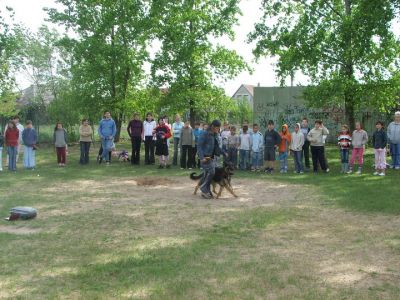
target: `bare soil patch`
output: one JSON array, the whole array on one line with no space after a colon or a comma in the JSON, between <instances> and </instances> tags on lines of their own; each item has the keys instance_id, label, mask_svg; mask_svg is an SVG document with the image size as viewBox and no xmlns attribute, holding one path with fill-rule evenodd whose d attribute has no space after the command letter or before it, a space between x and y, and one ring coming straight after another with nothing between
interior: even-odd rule
<instances>
[{"instance_id":1,"label":"bare soil patch","mask_svg":"<svg viewBox=\"0 0 400 300\"><path fill-rule=\"evenodd\" d=\"M22 227L4 226L0 225L0 231L1 233L5 233L21 235L33 234L41 232L41 229L35 228Z\"/></svg>"}]
</instances>

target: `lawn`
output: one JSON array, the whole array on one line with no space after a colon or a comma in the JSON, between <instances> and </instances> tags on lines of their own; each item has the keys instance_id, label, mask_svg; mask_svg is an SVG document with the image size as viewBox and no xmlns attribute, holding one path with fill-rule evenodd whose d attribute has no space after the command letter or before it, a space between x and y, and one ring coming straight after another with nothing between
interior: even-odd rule
<instances>
[{"instance_id":1,"label":"lawn","mask_svg":"<svg viewBox=\"0 0 400 300\"><path fill-rule=\"evenodd\" d=\"M372 176L372 151L367 152L365 168L363 176L338 174L339 164L337 149L329 150L330 174L287 174L274 176L237 171L232 182L239 198L233 198L226 192L220 200L204 200L193 194L194 183L188 177L189 172L178 168L158 171L154 166L133 167L128 164L115 162L110 166L98 165L93 161L97 149L93 149L91 164L83 167L78 165L78 147L71 147L67 168L57 167L53 150L43 147L38 151L38 168L33 171L19 169L15 174L0 172L0 214L5 217L12 206L32 206L38 209L38 216L35 220L11 222L0 221L0 299L118 299L122 298L189 299L400 299L400 214L399 185L400 173L390 170L385 178Z\"/></svg>"}]
</instances>

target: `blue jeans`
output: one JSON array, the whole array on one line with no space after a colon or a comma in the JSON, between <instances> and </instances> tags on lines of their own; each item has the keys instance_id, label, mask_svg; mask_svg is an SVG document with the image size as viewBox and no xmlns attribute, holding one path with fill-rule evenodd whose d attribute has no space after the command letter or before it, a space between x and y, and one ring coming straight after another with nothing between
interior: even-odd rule
<instances>
[{"instance_id":1,"label":"blue jeans","mask_svg":"<svg viewBox=\"0 0 400 300\"><path fill-rule=\"evenodd\" d=\"M174 148L173 161L173 165L177 165L178 158L179 146L180 138L175 137L173 138L174 142Z\"/></svg>"},{"instance_id":2,"label":"blue jeans","mask_svg":"<svg viewBox=\"0 0 400 300\"><path fill-rule=\"evenodd\" d=\"M288 153L286 152L279 152L280 168L281 171L287 171L288 169Z\"/></svg>"},{"instance_id":3,"label":"blue jeans","mask_svg":"<svg viewBox=\"0 0 400 300\"><path fill-rule=\"evenodd\" d=\"M263 153L261 152L254 152L253 150L252 155L252 167L256 169L258 169L262 167L263 163Z\"/></svg>"},{"instance_id":4,"label":"blue jeans","mask_svg":"<svg viewBox=\"0 0 400 300\"><path fill-rule=\"evenodd\" d=\"M340 149L341 161L341 163L348 163L349 161L349 149Z\"/></svg>"},{"instance_id":5,"label":"blue jeans","mask_svg":"<svg viewBox=\"0 0 400 300\"><path fill-rule=\"evenodd\" d=\"M299 151L293 151L294 158L295 170L297 173L302 172L304 171L303 160L303 151L301 150Z\"/></svg>"},{"instance_id":6,"label":"blue jeans","mask_svg":"<svg viewBox=\"0 0 400 300\"><path fill-rule=\"evenodd\" d=\"M239 151L240 163L240 168L241 170L245 170L250 168L250 150L244 150L240 149Z\"/></svg>"},{"instance_id":7,"label":"blue jeans","mask_svg":"<svg viewBox=\"0 0 400 300\"><path fill-rule=\"evenodd\" d=\"M237 155L238 153L236 148L228 148L227 152L228 154L228 161L233 164L236 169L237 167Z\"/></svg>"},{"instance_id":8,"label":"blue jeans","mask_svg":"<svg viewBox=\"0 0 400 300\"><path fill-rule=\"evenodd\" d=\"M102 155L103 160L108 162L109 160L109 152L110 152L112 147L113 141L112 139L102 139L102 146L103 150Z\"/></svg>"},{"instance_id":9,"label":"blue jeans","mask_svg":"<svg viewBox=\"0 0 400 300\"><path fill-rule=\"evenodd\" d=\"M7 146L7 153L9 158L8 165L8 169L11 171L16 171L16 161L17 151L18 147L16 146Z\"/></svg>"},{"instance_id":10,"label":"blue jeans","mask_svg":"<svg viewBox=\"0 0 400 300\"><path fill-rule=\"evenodd\" d=\"M400 144L390 144L390 150L392 159L392 163L393 167L400 167Z\"/></svg>"},{"instance_id":11,"label":"blue jeans","mask_svg":"<svg viewBox=\"0 0 400 300\"><path fill-rule=\"evenodd\" d=\"M35 156L36 152L34 149L33 151L33 147L27 146L25 144L24 151L24 159L23 163L25 168L34 168L35 166Z\"/></svg>"},{"instance_id":12,"label":"blue jeans","mask_svg":"<svg viewBox=\"0 0 400 300\"><path fill-rule=\"evenodd\" d=\"M3 147L0 147L0 170L2 170L2 155Z\"/></svg>"},{"instance_id":13,"label":"blue jeans","mask_svg":"<svg viewBox=\"0 0 400 300\"><path fill-rule=\"evenodd\" d=\"M215 173L215 164L214 160L212 160L207 163L201 163L201 166L203 170L203 176L200 181L200 190L204 193L209 194L211 193L211 189L210 186Z\"/></svg>"}]
</instances>

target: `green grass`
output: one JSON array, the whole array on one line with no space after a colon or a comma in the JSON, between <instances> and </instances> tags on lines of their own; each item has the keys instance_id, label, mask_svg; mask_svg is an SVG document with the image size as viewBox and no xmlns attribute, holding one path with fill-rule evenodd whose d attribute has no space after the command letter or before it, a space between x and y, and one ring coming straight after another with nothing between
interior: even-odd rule
<instances>
[{"instance_id":1,"label":"green grass","mask_svg":"<svg viewBox=\"0 0 400 300\"><path fill-rule=\"evenodd\" d=\"M95 150L90 165L82 167L78 165L78 147L71 147L66 168L57 168L52 149L42 148L38 151L37 169L33 171L19 170L15 173L0 172L0 211L4 218L11 207L19 205L38 207L39 217L30 221L0 224L0 298L35 299L107 299L116 298L193 299L268 299L395 299L400 293L398 264L392 263L387 275L375 270L363 279L366 285L354 284L350 285L335 283L319 269L319 262L334 260L334 265L344 263L356 257L359 264L366 267L375 264L375 255L385 253L388 263L400 261L399 236L395 227L384 227L394 221L400 212L398 174L391 170L385 178L374 178L368 166L363 175L343 175L336 172L338 168L337 150L329 150L331 174L299 176L292 174L270 176L237 171L234 180L250 179L287 184L289 188L305 190L295 204L279 204L258 207L222 200L218 202L184 199L154 198L151 187L139 190L144 194L138 195L135 187L123 182L133 178L161 176L186 180L187 172L175 168L159 171L154 167L135 167L122 163L115 163L108 167L94 163ZM338 217L326 220L328 227L324 229L324 217L316 218L319 213L334 214ZM370 232L365 229L370 217L376 229ZM313 239L321 230L329 238ZM315 258L311 254L317 249L322 255ZM371 154L367 153L367 166L371 165ZM27 229L31 230L32 234L20 234ZM370 248L372 253L363 253Z\"/></svg>"}]
</instances>

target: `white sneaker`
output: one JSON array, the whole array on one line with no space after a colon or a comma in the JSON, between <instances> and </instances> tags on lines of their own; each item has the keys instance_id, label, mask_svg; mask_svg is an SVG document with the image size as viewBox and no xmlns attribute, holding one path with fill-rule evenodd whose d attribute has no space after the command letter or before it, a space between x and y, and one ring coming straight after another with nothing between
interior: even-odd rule
<instances>
[{"instance_id":1,"label":"white sneaker","mask_svg":"<svg viewBox=\"0 0 400 300\"><path fill-rule=\"evenodd\" d=\"M3 168L0 168L0 172L3 171Z\"/></svg>"},{"instance_id":2,"label":"white sneaker","mask_svg":"<svg viewBox=\"0 0 400 300\"><path fill-rule=\"evenodd\" d=\"M385 173L380 173L377 175L381 176L385 176Z\"/></svg>"},{"instance_id":3,"label":"white sneaker","mask_svg":"<svg viewBox=\"0 0 400 300\"><path fill-rule=\"evenodd\" d=\"M374 172L373 175L377 176L377 175L381 174L378 172Z\"/></svg>"},{"instance_id":4,"label":"white sneaker","mask_svg":"<svg viewBox=\"0 0 400 300\"><path fill-rule=\"evenodd\" d=\"M362 173L361 170L359 170L355 173L359 175Z\"/></svg>"},{"instance_id":5,"label":"white sneaker","mask_svg":"<svg viewBox=\"0 0 400 300\"><path fill-rule=\"evenodd\" d=\"M352 174L353 171L351 170L349 170L345 173L350 174Z\"/></svg>"}]
</instances>

